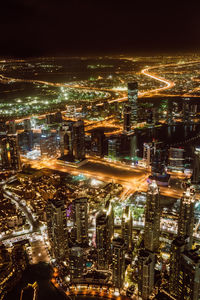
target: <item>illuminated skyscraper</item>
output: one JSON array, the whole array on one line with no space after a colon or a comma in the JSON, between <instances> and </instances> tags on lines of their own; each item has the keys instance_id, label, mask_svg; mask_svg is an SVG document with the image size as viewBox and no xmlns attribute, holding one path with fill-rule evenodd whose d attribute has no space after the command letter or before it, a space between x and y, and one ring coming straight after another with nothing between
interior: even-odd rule
<instances>
[{"instance_id":1,"label":"illuminated skyscraper","mask_svg":"<svg viewBox=\"0 0 200 300\"><path fill-rule=\"evenodd\" d=\"M143 159L146 163L146 166L149 167L150 167L151 161L152 163L153 150L152 143L144 143L143 146Z\"/></svg>"},{"instance_id":2,"label":"illuminated skyscraper","mask_svg":"<svg viewBox=\"0 0 200 300\"><path fill-rule=\"evenodd\" d=\"M51 247L52 256L57 260L60 261L66 260L68 256L68 242L67 223L67 219L66 210L64 202L64 200L54 198L54 199L48 201L47 208L46 207L47 224L48 234Z\"/></svg>"},{"instance_id":3,"label":"illuminated skyscraper","mask_svg":"<svg viewBox=\"0 0 200 300\"><path fill-rule=\"evenodd\" d=\"M18 142L18 135L16 134L8 134L7 136L7 140L9 147L8 154L9 164L11 169L14 170L19 170L21 169L21 165L19 149Z\"/></svg>"},{"instance_id":4,"label":"illuminated skyscraper","mask_svg":"<svg viewBox=\"0 0 200 300\"><path fill-rule=\"evenodd\" d=\"M55 156L57 147L56 138L56 136L48 130L42 130L40 141L40 145L41 155L43 157L51 157Z\"/></svg>"},{"instance_id":5,"label":"illuminated skyscraper","mask_svg":"<svg viewBox=\"0 0 200 300\"><path fill-rule=\"evenodd\" d=\"M200 253L198 249L194 250L184 251L181 256L181 264L179 282L179 287L180 295L178 299L181 300L188 300L186 299L193 300L199 300L200 298Z\"/></svg>"},{"instance_id":6,"label":"illuminated skyscraper","mask_svg":"<svg viewBox=\"0 0 200 300\"><path fill-rule=\"evenodd\" d=\"M72 247L70 250L69 258L70 272L71 281L75 281L76 279L80 280L82 277L84 270L84 252L82 248L78 247Z\"/></svg>"},{"instance_id":7,"label":"illuminated skyscraper","mask_svg":"<svg viewBox=\"0 0 200 300\"><path fill-rule=\"evenodd\" d=\"M132 224L133 220L132 219L132 215L129 207L127 206L126 206L123 213L122 220L122 236L124 240L124 245L126 250L131 250L132 248Z\"/></svg>"},{"instance_id":8,"label":"illuminated skyscraper","mask_svg":"<svg viewBox=\"0 0 200 300\"><path fill-rule=\"evenodd\" d=\"M184 251L186 247L188 242L186 238L184 237L178 237L172 242L171 246L170 261L170 271L169 284L170 294L175 297L178 297L180 292L179 289L180 274L181 268L181 255Z\"/></svg>"},{"instance_id":9,"label":"illuminated skyscraper","mask_svg":"<svg viewBox=\"0 0 200 300\"><path fill-rule=\"evenodd\" d=\"M108 141L108 157L115 160L120 157L120 154L121 142L119 138L120 137L112 137L114 138L109 138Z\"/></svg>"},{"instance_id":10,"label":"illuminated skyscraper","mask_svg":"<svg viewBox=\"0 0 200 300\"><path fill-rule=\"evenodd\" d=\"M162 142L153 142L152 147L153 145L152 154L152 160L151 164L152 174L154 175L158 175L165 174L165 170L166 166L165 164L167 159L166 152L167 154L165 146Z\"/></svg>"},{"instance_id":11,"label":"illuminated skyscraper","mask_svg":"<svg viewBox=\"0 0 200 300\"><path fill-rule=\"evenodd\" d=\"M109 268L109 259L111 252L110 253L111 247L110 249L111 242L109 232L108 222L108 218L106 212L102 211L97 215L96 220L96 237L97 257L97 268L101 270L104 270Z\"/></svg>"},{"instance_id":12,"label":"illuminated skyscraper","mask_svg":"<svg viewBox=\"0 0 200 300\"><path fill-rule=\"evenodd\" d=\"M118 237L117 238L113 238L112 243L112 274L113 286L116 288L120 289L123 287L125 275L125 254L124 241L122 238Z\"/></svg>"},{"instance_id":13,"label":"illuminated skyscraper","mask_svg":"<svg viewBox=\"0 0 200 300\"><path fill-rule=\"evenodd\" d=\"M169 150L169 163L168 168L172 170L178 170L183 171L184 169L185 160L184 155L184 149L178 148L172 148L172 146Z\"/></svg>"},{"instance_id":14,"label":"illuminated skyscraper","mask_svg":"<svg viewBox=\"0 0 200 300\"><path fill-rule=\"evenodd\" d=\"M130 132L131 130L131 107L127 105L126 106L125 104L123 113L124 117L123 115L124 119L124 128L123 128L125 132Z\"/></svg>"},{"instance_id":15,"label":"illuminated skyscraper","mask_svg":"<svg viewBox=\"0 0 200 300\"><path fill-rule=\"evenodd\" d=\"M33 147L33 130L31 128L31 120L29 119L25 119L24 122L24 131L22 135L23 141L22 148L23 148L28 151L31 151Z\"/></svg>"},{"instance_id":16,"label":"illuminated skyscraper","mask_svg":"<svg viewBox=\"0 0 200 300\"><path fill-rule=\"evenodd\" d=\"M193 161L193 166L192 183L195 184L199 184L200 182L200 147L196 147L194 152Z\"/></svg>"},{"instance_id":17,"label":"illuminated skyscraper","mask_svg":"<svg viewBox=\"0 0 200 300\"><path fill-rule=\"evenodd\" d=\"M137 123L137 108L138 92L138 83L136 82L131 82L133 83L128 83L128 102L131 109L131 123L133 124Z\"/></svg>"},{"instance_id":18,"label":"illuminated skyscraper","mask_svg":"<svg viewBox=\"0 0 200 300\"><path fill-rule=\"evenodd\" d=\"M6 133L0 133L0 166L1 170L4 170L9 168L8 150L9 145L8 145Z\"/></svg>"},{"instance_id":19,"label":"illuminated skyscraper","mask_svg":"<svg viewBox=\"0 0 200 300\"><path fill-rule=\"evenodd\" d=\"M149 297L152 292L154 285L154 276L155 270L154 272L155 262L155 254L150 252L151 251L143 250L143 249L139 251L138 262L138 292L140 297L145 300L148 299L149 299Z\"/></svg>"},{"instance_id":20,"label":"illuminated skyscraper","mask_svg":"<svg viewBox=\"0 0 200 300\"><path fill-rule=\"evenodd\" d=\"M73 124L73 137L72 141L73 147L73 154L74 158L80 160L85 158L85 138L84 127L84 123L81 119Z\"/></svg>"},{"instance_id":21,"label":"illuminated skyscraper","mask_svg":"<svg viewBox=\"0 0 200 300\"><path fill-rule=\"evenodd\" d=\"M189 239L188 245L189 249L191 249L193 241L193 237L194 219L194 212L195 196L194 191L193 193L189 187L183 194L183 195L180 201L180 209L178 223L178 236L185 237L186 235Z\"/></svg>"},{"instance_id":22,"label":"illuminated skyscraper","mask_svg":"<svg viewBox=\"0 0 200 300\"><path fill-rule=\"evenodd\" d=\"M113 237L114 231L113 233L114 228L114 224L113 211L112 205L110 202L108 210L101 211L97 216L96 219L96 238L97 256L98 254L97 263L97 268L101 270L105 269L104 270L109 268L109 264L111 260L111 242Z\"/></svg>"},{"instance_id":23,"label":"illuminated skyscraper","mask_svg":"<svg viewBox=\"0 0 200 300\"><path fill-rule=\"evenodd\" d=\"M74 200L75 212L75 220L76 236L76 240L79 245L81 245L86 246L88 243L88 199L86 198L79 198Z\"/></svg>"},{"instance_id":24,"label":"illuminated skyscraper","mask_svg":"<svg viewBox=\"0 0 200 300\"><path fill-rule=\"evenodd\" d=\"M105 205L106 213L108 217L108 233L109 235L108 238L110 242L113 238L114 236L114 215L113 202L111 201L107 201Z\"/></svg>"},{"instance_id":25,"label":"illuminated skyscraper","mask_svg":"<svg viewBox=\"0 0 200 300\"><path fill-rule=\"evenodd\" d=\"M60 129L59 133L60 139L60 150L61 156L68 155L72 155L72 136L73 126L74 122L69 121L69 122L64 123Z\"/></svg>"},{"instance_id":26,"label":"illuminated skyscraper","mask_svg":"<svg viewBox=\"0 0 200 300\"><path fill-rule=\"evenodd\" d=\"M145 218L144 239L144 243L145 249L154 252L158 251L159 246L160 226L160 202L159 189L155 181L153 180L151 184L149 184L148 188L146 204L145 214Z\"/></svg>"},{"instance_id":27,"label":"illuminated skyscraper","mask_svg":"<svg viewBox=\"0 0 200 300\"><path fill-rule=\"evenodd\" d=\"M93 129L91 133L91 150L93 155L99 155L97 156L103 157L103 156L105 152L105 137L104 130L102 129Z\"/></svg>"}]
</instances>

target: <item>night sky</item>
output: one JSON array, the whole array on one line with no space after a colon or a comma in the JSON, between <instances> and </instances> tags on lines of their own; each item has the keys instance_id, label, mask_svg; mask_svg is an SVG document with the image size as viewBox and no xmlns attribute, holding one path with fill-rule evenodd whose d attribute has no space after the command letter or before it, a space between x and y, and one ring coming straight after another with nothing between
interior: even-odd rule
<instances>
[{"instance_id":1,"label":"night sky","mask_svg":"<svg viewBox=\"0 0 200 300\"><path fill-rule=\"evenodd\" d=\"M150 1L146 2L141 0L136 0L129 1L123 0L119 3L111 0L103 1L95 0L91 1L63 0L7 0L3 2L2 0L0 6L0 21L1 25L0 36L0 56L16 56L14 57L49 55L72 55L126 53L146 54L151 53L186 52L184 51L198 52L200 47L200 16L199 18L200 5L199 1L189 1L185 4L182 0L166 1Z\"/></svg>"}]
</instances>

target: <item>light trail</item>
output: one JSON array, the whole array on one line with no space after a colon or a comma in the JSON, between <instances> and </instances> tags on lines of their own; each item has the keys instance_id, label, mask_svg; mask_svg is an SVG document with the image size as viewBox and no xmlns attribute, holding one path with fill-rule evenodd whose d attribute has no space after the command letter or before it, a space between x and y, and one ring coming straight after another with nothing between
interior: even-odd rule
<instances>
[{"instance_id":1,"label":"light trail","mask_svg":"<svg viewBox=\"0 0 200 300\"><path fill-rule=\"evenodd\" d=\"M200 63L200 61L192 61L190 62L184 62L180 64L175 63L171 64L167 64L152 66L146 68L141 70L141 74L142 74L165 84L165 86L157 88L150 90L148 90L144 92L140 92L138 93L138 97L148 96L148 97L161 91L162 91L173 88L175 86L175 82L171 81L159 76L154 73L148 72L151 70L162 68L170 67L174 66L174 67L182 65L188 65L198 63ZM117 99L108 101L109 103L122 102L127 100L129 98L127 97L123 97ZM176 97L180 96L184 96L182 95L175 95Z\"/></svg>"}]
</instances>

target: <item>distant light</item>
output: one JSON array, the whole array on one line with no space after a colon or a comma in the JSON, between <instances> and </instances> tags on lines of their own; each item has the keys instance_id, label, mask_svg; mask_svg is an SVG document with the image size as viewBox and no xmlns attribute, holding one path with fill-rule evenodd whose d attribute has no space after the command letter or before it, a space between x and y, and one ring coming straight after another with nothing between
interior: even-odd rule
<instances>
[{"instance_id":1,"label":"distant light","mask_svg":"<svg viewBox=\"0 0 200 300\"><path fill-rule=\"evenodd\" d=\"M91 185L94 186L99 186L101 182L100 181L95 179L94 177L91 181Z\"/></svg>"}]
</instances>

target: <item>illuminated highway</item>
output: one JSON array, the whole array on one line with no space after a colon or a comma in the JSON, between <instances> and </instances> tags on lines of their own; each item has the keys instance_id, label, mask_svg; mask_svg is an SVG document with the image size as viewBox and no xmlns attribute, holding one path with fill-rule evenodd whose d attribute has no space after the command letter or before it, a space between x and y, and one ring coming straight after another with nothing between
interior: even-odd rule
<instances>
[{"instance_id":1,"label":"illuminated highway","mask_svg":"<svg viewBox=\"0 0 200 300\"><path fill-rule=\"evenodd\" d=\"M22 161L29 164L34 168L39 169L46 168L63 172L66 172L75 175L77 175L81 173L88 177L95 178L107 182L111 182L118 183L122 185L127 191L128 195L132 194L137 191L147 191L148 184L147 183L147 179L150 173L144 169L140 168L134 168L124 165L116 163L111 162L106 162L103 160L97 160L97 161L93 158L90 160L89 158L89 163L83 166L78 169L65 165L61 165L56 159L44 159L39 161L35 160L30 160L26 158L22 157ZM162 195L169 196L175 198L179 198L182 196L183 190L177 188L161 187L160 190Z\"/></svg>"}]
</instances>

